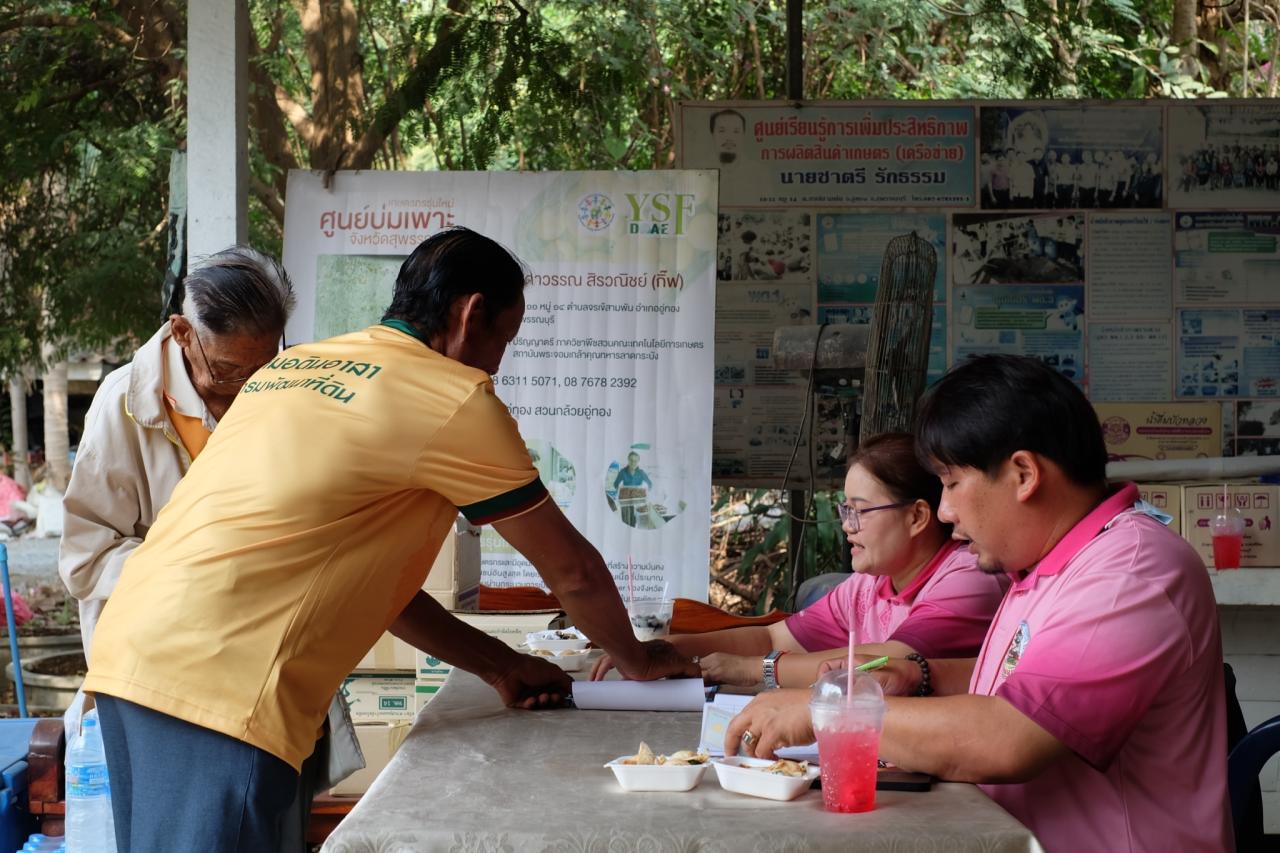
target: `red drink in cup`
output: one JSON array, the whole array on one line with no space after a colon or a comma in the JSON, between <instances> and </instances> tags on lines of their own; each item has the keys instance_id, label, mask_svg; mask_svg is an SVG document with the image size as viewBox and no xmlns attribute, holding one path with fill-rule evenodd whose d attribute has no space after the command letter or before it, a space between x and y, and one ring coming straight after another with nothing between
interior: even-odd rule
<instances>
[{"instance_id":1,"label":"red drink in cup","mask_svg":"<svg viewBox=\"0 0 1280 853\"><path fill-rule=\"evenodd\" d=\"M849 730L834 728L821 728L817 733L824 804L827 810L837 812L864 812L874 809L877 771L879 732L876 728L865 727Z\"/></svg>"},{"instance_id":2,"label":"red drink in cup","mask_svg":"<svg viewBox=\"0 0 1280 853\"><path fill-rule=\"evenodd\" d=\"M1241 564L1242 550L1245 522L1239 511L1233 508L1227 508L1213 519L1210 525L1215 568L1219 570L1238 569Z\"/></svg>"},{"instance_id":3,"label":"red drink in cup","mask_svg":"<svg viewBox=\"0 0 1280 853\"><path fill-rule=\"evenodd\" d=\"M880 686L873 677L853 672L853 687L849 689L847 670L836 670L823 675L814 686L810 706L811 716L818 743L824 805L827 810L837 812L864 812L874 809L879 740L885 707Z\"/></svg>"}]
</instances>

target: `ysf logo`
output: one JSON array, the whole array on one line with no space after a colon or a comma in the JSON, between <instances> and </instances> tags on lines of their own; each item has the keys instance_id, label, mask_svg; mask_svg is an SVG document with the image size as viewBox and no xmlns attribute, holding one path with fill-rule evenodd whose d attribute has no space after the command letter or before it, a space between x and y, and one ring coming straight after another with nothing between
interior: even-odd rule
<instances>
[{"instance_id":1,"label":"ysf logo","mask_svg":"<svg viewBox=\"0 0 1280 853\"><path fill-rule=\"evenodd\" d=\"M688 221L693 217L695 198L694 194L662 193L627 193L628 209L627 232L635 235L678 237L684 234Z\"/></svg>"},{"instance_id":2,"label":"ysf logo","mask_svg":"<svg viewBox=\"0 0 1280 853\"><path fill-rule=\"evenodd\" d=\"M600 231L609 227L614 217L614 206L609 196L601 193L592 193L583 197L578 204L578 219L581 225L591 231Z\"/></svg>"}]
</instances>

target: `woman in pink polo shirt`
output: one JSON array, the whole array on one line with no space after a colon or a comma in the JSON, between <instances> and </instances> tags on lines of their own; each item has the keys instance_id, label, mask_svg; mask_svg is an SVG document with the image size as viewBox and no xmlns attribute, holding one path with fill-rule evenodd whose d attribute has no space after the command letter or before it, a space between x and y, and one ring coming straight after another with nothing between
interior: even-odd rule
<instances>
[{"instance_id":1,"label":"woman in pink polo shirt","mask_svg":"<svg viewBox=\"0 0 1280 853\"><path fill-rule=\"evenodd\" d=\"M853 575L818 602L782 622L669 638L682 652L697 657L707 680L736 685L806 686L814 682L821 662L845 651L851 612L860 654L904 656L913 652L935 657L972 657L980 648L1008 580L981 572L968 550L950 539L951 527L936 517L941 491L940 481L918 463L911 434L887 433L865 441L854 456L845 483L846 503L840 507L842 526L852 554ZM597 663L597 678L609 668L607 658Z\"/></svg>"}]
</instances>

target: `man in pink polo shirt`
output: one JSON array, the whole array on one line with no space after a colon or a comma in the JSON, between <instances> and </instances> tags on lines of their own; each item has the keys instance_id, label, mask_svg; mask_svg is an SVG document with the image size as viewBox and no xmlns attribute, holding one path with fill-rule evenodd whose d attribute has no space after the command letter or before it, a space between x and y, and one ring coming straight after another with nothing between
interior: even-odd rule
<instances>
[{"instance_id":1,"label":"man in pink polo shirt","mask_svg":"<svg viewBox=\"0 0 1280 853\"><path fill-rule=\"evenodd\" d=\"M935 385L922 404L917 428L919 453L943 481L939 518L955 524L955 537L969 540L982 570L1008 573L1013 581L976 660L898 660L882 672L889 699L880 755L895 764L950 780L974 782L1034 832L1048 851L1228 851L1234 849L1226 784L1226 717L1221 645L1214 596L1202 561L1185 542L1148 514L1132 485L1108 489L1101 433L1093 410L1074 384L1033 358L985 355L962 363ZM812 742L804 691L779 691L755 700L729 727L726 748L733 751L746 731L755 754L768 755L779 745Z\"/></svg>"}]
</instances>

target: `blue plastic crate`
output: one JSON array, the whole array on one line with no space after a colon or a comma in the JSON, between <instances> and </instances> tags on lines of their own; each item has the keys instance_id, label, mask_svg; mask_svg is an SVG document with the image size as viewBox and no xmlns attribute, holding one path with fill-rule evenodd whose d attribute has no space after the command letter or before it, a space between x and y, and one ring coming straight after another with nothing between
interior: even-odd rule
<instances>
[{"instance_id":1,"label":"blue plastic crate","mask_svg":"<svg viewBox=\"0 0 1280 853\"><path fill-rule=\"evenodd\" d=\"M27 758L30 738L37 721L31 718L18 719L0 719L0 850L20 850L34 827L32 818L24 807L27 784Z\"/></svg>"}]
</instances>

